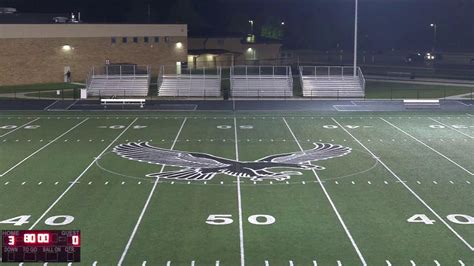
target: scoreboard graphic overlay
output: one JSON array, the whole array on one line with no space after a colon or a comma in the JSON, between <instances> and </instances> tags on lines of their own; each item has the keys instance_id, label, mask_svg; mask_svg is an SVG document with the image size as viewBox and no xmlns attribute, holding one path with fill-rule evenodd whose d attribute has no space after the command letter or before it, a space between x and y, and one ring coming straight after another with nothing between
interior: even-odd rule
<instances>
[{"instance_id":1,"label":"scoreboard graphic overlay","mask_svg":"<svg viewBox=\"0 0 474 266\"><path fill-rule=\"evenodd\" d=\"M80 253L81 235L79 230L2 230L2 255L1 262L80 262Z\"/></svg>"}]
</instances>

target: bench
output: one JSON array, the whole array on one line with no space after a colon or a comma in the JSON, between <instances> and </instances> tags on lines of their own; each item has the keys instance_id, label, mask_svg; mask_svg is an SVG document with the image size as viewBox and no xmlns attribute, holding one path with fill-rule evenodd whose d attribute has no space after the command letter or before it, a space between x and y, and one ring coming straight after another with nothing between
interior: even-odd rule
<instances>
[{"instance_id":1,"label":"bench","mask_svg":"<svg viewBox=\"0 0 474 266\"><path fill-rule=\"evenodd\" d=\"M416 99L407 99L403 101L406 108L440 108L440 101L438 100L417 99Z\"/></svg>"},{"instance_id":2,"label":"bench","mask_svg":"<svg viewBox=\"0 0 474 266\"><path fill-rule=\"evenodd\" d=\"M105 106L105 107L108 105L140 105L140 108L143 108L146 101L145 99L101 99L101 104Z\"/></svg>"}]
</instances>

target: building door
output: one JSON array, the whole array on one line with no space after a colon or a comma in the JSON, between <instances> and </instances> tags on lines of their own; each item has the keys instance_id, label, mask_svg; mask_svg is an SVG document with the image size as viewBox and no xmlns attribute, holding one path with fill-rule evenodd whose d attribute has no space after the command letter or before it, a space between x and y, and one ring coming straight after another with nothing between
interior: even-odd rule
<instances>
[{"instance_id":1,"label":"building door","mask_svg":"<svg viewBox=\"0 0 474 266\"><path fill-rule=\"evenodd\" d=\"M71 81L70 79L71 75L71 70L70 66L65 66L64 69L63 78L64 76L64 82L67 83ZM68 74L69 71L69 76Z\"/></svg>"}]
</instances>

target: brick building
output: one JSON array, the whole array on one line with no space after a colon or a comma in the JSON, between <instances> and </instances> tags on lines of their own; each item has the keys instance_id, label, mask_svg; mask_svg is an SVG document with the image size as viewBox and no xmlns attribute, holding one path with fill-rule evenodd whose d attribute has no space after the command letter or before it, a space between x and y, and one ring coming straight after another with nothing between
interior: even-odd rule
<instances>
[{"instance_id":1,"label":"brick building","mask_svg":"<svg viewBox=\"0 0 474 266\"><path fill-rule=\"evenodd\" d=\"M80 82L85 80L92 66L100 66L108 62L112 64L119 64L123 63L141 65L150 65L153 72L156 76L160 65L174 65L178 62L187 62L187 25L123 24L0 24L0 86L5 85L57 82L63 82L65 74L69 68L72 75L72 81Z\"/></svg>"}]
</instances>

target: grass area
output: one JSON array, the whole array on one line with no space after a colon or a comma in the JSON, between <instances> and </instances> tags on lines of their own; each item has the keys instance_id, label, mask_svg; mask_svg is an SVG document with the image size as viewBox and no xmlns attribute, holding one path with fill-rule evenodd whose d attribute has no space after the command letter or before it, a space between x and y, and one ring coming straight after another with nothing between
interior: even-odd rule
<instances>
[{"instance_id":1,"label":"grass area","mask_svg":"<svg viewBox=\"0 0 474 266\"><path fill-rule=\"evenodd\" d=\"M24 85L4 86L0 86L0 93L4 93L25 92L35 92L39 91L56 90L69 89L84 88L84 85L80 85L68 83L44 83L40 84L30 84Z\"/></svg>"},{"instance_id":2,"label":"grass area","mask_svg":"<svg viewBox=\"0 0 474 266\"><path fill-rule=\"evenodd\" d=\"M58 96L57 91L39 91L25 94L25 96L39 98L39 99L44 98L50 98L61 99L65 98L66 99L79 98L80 96L80 90L76 89L63 89L65 90L61 90L60 94Z\"/></svg>"},{"instance_id":3,"label":"grass area","mask_svg":"<svg viewBox=\"0 0 474 266\"><path fill-rule=\"evenodd\" d=\"M21 229L68 229L81 230L81 265L116 265L120 261L125 265L170 265L211 265L241 265L241 260L250 265L309 265L361 265L364 261L369 265L408 265L435 265L435 260L442 265L474 265L474 254L469 246L474 243L473 180L474 164L470 155L474 149L474 124L472 116L462 113L438 113L430 118L427 113L387 114L361 114L349 113L339 116L320 116L316 113L305 112L303 116L280 112L255 116L250 113L163 113L123 112L117 113L73 113L30 112L19 115L3 113L0 118L0 230ZM158 149L141 146L132 150L121 144L146 142ZM337 144L339 148L324 152L321 143ZM11 219L26 214L28 223L23 220L15 225ZM309 163L318 169L311 171ZM257 161L271 155L275 157ZM316 144L320 151L313 151Z\"/></svg>"},{"instance_id":4,"label":"grass area","mask_svg":"<svg viewBox=\"0 0 474 266\"><path fill-rule=\"evenodd\" d=\"M437 85L410 84L389 82L367 81L366 88L366 97L374 99L385 99L416 98L443 98L449 96L464 94L473 92L474 87L449 86Z\"/></svg>"}]
</instances>

